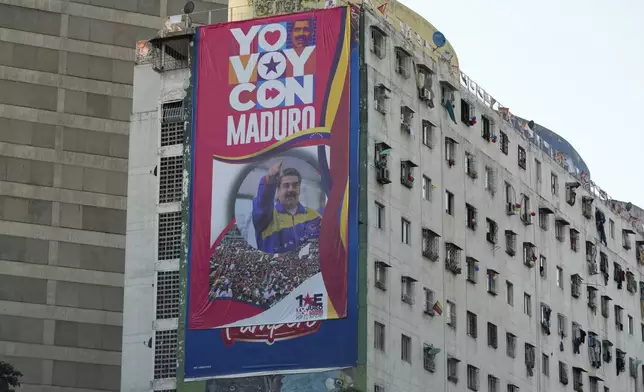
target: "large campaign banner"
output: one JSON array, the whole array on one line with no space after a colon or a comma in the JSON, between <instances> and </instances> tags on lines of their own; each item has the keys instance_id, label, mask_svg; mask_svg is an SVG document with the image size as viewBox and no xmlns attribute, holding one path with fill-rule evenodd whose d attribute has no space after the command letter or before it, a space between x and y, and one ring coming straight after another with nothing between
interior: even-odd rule
<instances>
[{"instance_id":1,"label":"large campaign banner","mask_svg":"<svg viewBox=\"0 0 644 392\"><path fill-rule=\"evenodd\" d=\"M189 329L203 329L300 322L342 318L347 316L347 290L350 133L350 74L349 70L350 34L349 20L343 8L332 9L208 26L198 29L198 43L192 185L189 318Z\"/></svg>"},{"instance_id":2,"label":"large campaign banner","mask_svg":"<svg viewBox=\"0 0 644 392\"><path fill-rule=\"evenodd\" d=\"M339 7L328 9L198 28L195 41L193 128L188 263L188 290L184 369L186 381L226 377L231 381L208 385L216 390L241 383L252 389L253 383L265 383L263 376L281 374L281 389L306 383L330 383L329 379L347 379L336 370L357 365L358 146L359 119L358 52L358 8Z\"/></svg>"}]
</instances>

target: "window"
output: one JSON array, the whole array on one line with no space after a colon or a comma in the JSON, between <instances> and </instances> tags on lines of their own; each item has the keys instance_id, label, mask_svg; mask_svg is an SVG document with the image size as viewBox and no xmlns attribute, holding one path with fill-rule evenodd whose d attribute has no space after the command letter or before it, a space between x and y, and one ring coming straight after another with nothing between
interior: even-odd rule
<instances>
[{"instance_id":1,"label":"window","mask_svg":"<svg viewBox=\"0 0 644 392\"><path fill-rule=\"evenodd\" d=\"M381 261L377 261L374 263L375 267L375 286L381 290L386 291L387 289L387 280L388 270L391 266L386 263Z\"/></svg>"},{"instance_id":2,"label":"window","mask_svg":"<svg viewBox=\"0 0 644 392\"><path fill-rule=\"evenodd\" d=\"M610 297L606 295L602 295L601 300L601 313L604 318L609 318L609 302L611 299Z\"/></svg>"},{"instance_id":3,"label":"window","mask_svg":"<svg viewBox=\"0 0 644 392\"><path fill-rule=\"evenodd\" d=\"M376 384L374 384L374 392L386 392L386 390L384 386Z\"/></svg>"},{"instance_id":4,"label":"window","mask_svg":"<svg viewBox=\"0 0 644 392\"><path fill-rule=\"evenodd\" d=\"M514 358L516 357L516 336L510 333L506 333L506 353L509 357Z\"/></svg>"},{"instance_id":5,"label":"window","mask_svg":"<svg viewBox=\"0 0 644 392\"><path fill-rule=\"evenodd\" d=\"M401 222L401 241L405 244L409 245L410 243L410 222L402 217Z\"/></svg>"},{"instance_id":6,"label":"window","mask_svg":"<svg viewBox=\"0 0 644 392\"><path fill-rule=\"evenodd\" d=\"M468 336L469 336L476 339L477 337L477 315L473 313L468 311L467 314L467 332Z\"/></svg>"},{"instance_id":7,"label":"window","mask_svg":"<svg viewBox=\"0 0 644 392\"><path fill-rule=\"evenodd\" d=\"M520 392L520 391L519 387L513 384L508 384L507 387L507 392Z\"/></svg>"},{"instance_id":8,"label":"window","mask_svg":"<svg viewBox=\"0 0 644 392\"><path fill-rule=\"evenodd\" d=\"M161 115L162 115L161 126L161 147L170 146L172 145L183 144L184 140L184 123L183 118L184 112L183 105L183 101L176 101L162 104Z\"/></svg>"},{"instance_id":9,"label":"window","mask_svg":"<svg viewBox=\"0 0 644 392\"><path fill-rule=\"evenodd\" d=\"M401 336L401 360L402 360L408 363L411 363L412 353L412 344L411 337L403 334Z\"/></svg>"},{"instance_id":10,"label":"window","mask_svg":"<svg viewBox=\"0 0 644 392\"><path fill-rule=\"evenodd\" d=\"M498 226L495 221L494 221L487 217L486 222L487 226L487 230L486 237L487 241L493 244L496 244L498 235Z\"/></svg>"},{"instance_id":11,"label":"window","mask_svg":"<svg viewBox=\"0 0 644 392\"><path fill-rule=\"evenodd\" d=\"M582 199L582 215L588 219L592 218L593 216L593 208L592 206L593 200L591 197L583 196Z\"/></svg>"},{"instance_id":12,"label":"window","mask_svg":"<svg viewBox=\"0 0 644 392\"><path fill-rule=\"evenodd\" d=\"M566 183L566 202L573 207L576 201L576 189L581 185L577 182L572 182L574 183Z\"/></svg>"},{"instance_id":13,"label":"window","mask_svg":"<svg viewBox=\"0 0 644 392\"><path fill-rule=\"evenodd\" d=\"M428 288L424 288L425 312L424 310L424 312L429 315L435 315L435 311L433 308L435 303L434 296L434 292Z\"/></svg>"},{"instance_id":14,"label":"window","mask_svg":"<svg viewBox=\"0 0 644 392\"><path fill-rule=\"evenodd\" d=\"M466 152L465 157L465 171L468 176L473 179L476 179L478 176L476 168L476 161L475 156L471 153L470 152Z\"/></svg>"},{"instance_id":15,"label":"window","mask_svg":"<svg viewBox=\"0 0 644 392\"><path fill-rule=\"evenodd\" d=\"M395 53L396 57L395 62L395 68L396 72L404 78L409 78L410 74L410 65L411 55L401 47L397 47Z\"/></svg>"},{"instance_id":16,"label":"window","mask_svg":"<svg viewBox=\"0 0 644 392\"><path fill-rule=\"evenodd\" d=\"M623 308L622 307L618 305L614 305L615 321L615 323L619 330L623 330L623 323L622 312Z\"/></svg>"},{"instance_id":17,"label":"window","mask_svg":"<svg viewBox=\"0 0 644 392\"><path fill-rule=\"evenodd\" d=\"M539 269L541 278L546 279L547 279L547 261L545 256L541 255L540 254L539 261Z\"/></svg>"},{"instance_id":18,"label":"window","mask_svg":"<svg viewBox=\"0 0 644 392\"><path fill-rule=\"evenodd\" d=\"M455 329L456 327L457 319L456 306L453 302L449 301L446 301L446 311L447 315L446 322L447 320L447 325Z\"/></svg>"},{"instance_id":19,"label":"window","mask_svg":"<svg viewBox=\"0 0 644 392\"><path fill-rule=\"evenodd\" d=\"M466 226L472 230L476 230L476 229L478 222L477 209L471 205L467 204L466 205L466 211L467 219Z\"/></svg>"},{"instance_id":20,"label":"window","mask_svg":"<svg viewBox=\"0 0 644 392\"><path fill-rule=\"evenodd\" d=\"M615 224L613 220L611 219L609 219L609 227L610 235L612 239L615 239Z\"/></svg>"},{"instance_id":21,"label":"window","mask_svg":"<svg viewBox=\"0 0 644 392\"><path fill-rule=\"evenodd\" d=\"M439 256L439 235L430 230L426 228L422 230L422 256L434 261L438 260Z\"/></svg>"},{"instance_id":22,"label":"window","mask_svg":"<svg viewBox=\"0 0 644 392\"><path fill-rule=\"evenodd\" d=\"M433 73L431 69L424 64L421 63L416 65L417 75L416 73L417 80L418 96L420 100L424 102L430 109L435 107L434 102L434 94L432 89L433 79Z\"/></svg>"},{"instance_id":23,"label":"window","mask_svg":"<svg viewBox=\"0 0 644 392\"><path fill-rule=\"evenodd\" d=\"M533 370L535 366L535 360L536 362L535 353L535 346L528 343L525 343L524 348L525 356L524 354L524 359L527 370L530 377L533 375Z\"/></svg>"},{"instance_id":24,"label":"window","mask_svg":"<svg viewBox=\"0 0 644 392\"><path fill-rule=\"evenodd\" d=\"M432 183L430 178L424 175L423 174L422 181L422 195L423 199L427 201L431 201L432 197Z\"/></svg>"},{"instance_id":25,"label":"window","mask_svg":"<svg viewBox=\"0 0 644 392\"><path fill-rule=\"evenodd\" d=\"M573 367L573 389L578 392L583 392L582 369L581 371L581 369L577 367Z\"/></svg>"},{"instance_id":26,"label":"window","mask_svg":"<svg viewBox=\"0 0 644 392\"><path fill-rule=\"evenodd\" d=\"M559 380L563 385L567 385L568 383L568 369L566 364L560 361L559 364Z\"/></svg>"},{"instance_id":27,"label":"window","mask_svg":"<svg viewBox=\"0 0 644 392\"><path fill-rule=\"evenodd\" d=\"M556 281L557 287L563 290L564 284L563 274L563 270L561 267L557 266L557 272Z\"/></svg>"},{"instance_id":28,"label":"window","mask_svg":"<svg viewBox=\"0 0 644 392\"><path fill-rule=\"evenodd\" d=\"M410 189L413 187L414 182L413 169L418 165L413 162L409 160L402 160L401 163L401 184Z\"/></svg>"},{"instance_id":29,"label":"window","mask_svg":"<svg viewBox=\"0 0 644 392\"><path fill-rule=\"evenodd\" d=\"M454 214L454 196L450 191L446 191L445 193L445 197L446 213L453 216Z\"/></svg>"},{"instance_id":30,"label":"window","mask_svg":"<svg viewBox=\"0 0 644 392\"><path fill-rule=\"evenodd\" d=\"M551 194L557 196L559 192L558 177L555 173L551 173Z\"/></svg>"},{"instance_id":31,"label":"window","mask_svg":"<svg viewBox=\"0 0 644 392\"><path fill-rule=\"evenodd\" d=\"M177 337L177 329L173 330L159 330L155 331L154 353L154 380L170 379L176 377L176 366Z\"/></svg>"},{"instance_id":32,"label":"window","mask_svg":"<svg viewBox=\"0 0 644 392\"><path fill-rule=\"evenodd\" d=\"M516 214L516 193L513 187L510 183L506 182L505 184L506 206L506 212L508 215L512 215Z\"/></svg>"},{"instance_id":33,"label":"window","mask_svg":"<svg viewBox=\"0 0 644 392\"><path fill-rule=\"evenodd\" d=\"M478 391L480 386L479 375L479 370L476 366L468 365L467 370L467 380L468 388L469 390Z\"/></svg>"},{"instance_id":34,"label":"window","mask_svg":"<svg viewBox=\"0 0 644 392\"><path fill-rule=\"evenodd\" d=\"M506 242L506 253L511 256L514 256L516 253L516 233L515 233L510 230L506 230L505 232Z\"/></svg>"},{"instance_id":35,"label":"window","mask_svg":"<svg viewBox=\"0 0 644 392\"><path fill-rule=\"evenodd\" d=\"M513 306L514 304L514 302L513 297L514 299L513 292L513 285L511 282L507 281L506 282L506 298L508 305Z\"/></svg>"},{"instance_id":36,"label":"window","mask_svg":"<svg viewBox=\"0 0 644 392\"><path fill-rule=\"evenodd\" d=\"M519 167L525 170L526 168L526 152L524 148L520 146L518 146L518 163Z\"/></svg>"},{"instance_id":37,"label":"window","mask_svg":"<svg viewBox=\"0 0 644 392\"><path fill-rule=\"evenodd\" d=\"M406 303L413 305L414 301L414 287L417 280L409 276L401 276L401 300Z\"/></svg>"},{"instance_id":38,"label":"window","mask_svg":"<svg viewBox=\"0 0 644 392\"><path fill-rule=\"evenodd\" d=\"M434 135L435 125L430 122L426 120L422 120L422 144L432 149L434 145L433 141L434 139Z\"/></svg>"},{"instance_id":39,"label":"window","mask_svg":"<svg viewBox=\"0 0 644 392\"><path fill-rule=\"evenodd\" d=\"M386 57L386 35L384 31L379 28L375 26L371 26L371 31L372 45L371 50L378 58L383 59Z\"/></svg>"},{"instance_id":40,"label":"window","mask_svg":"<svg viewBox=\"0 0 644 392\"><path fill-rule=\"evenodd\" d=\"M492 122L487 116L483 115L482 117L481 115L482 125L482 132L481 134L483 139L489 142L491 140L492 134Z\"/></svg>"},{"instance_id":41,"label":"window","mask_svg":"<svg viewBox=\"0 0 644 392\"><path fill-rule=\"evenodd\" d=\"M496 193L496 177L495 172L493 168L489 166L485 166L485 189L490 193L493 195Z\"/></svg>"},{"instance_id":42,"label":"window","mask_svg":"<svg viewBox=\"0 0 644 392\"><path fill-rule=\"evenodd\" d=\"M376 217L375 222L376 220L376 228L381 229L383 229L384 225L384 213L385 209L384 205L381 204L377 202L375 202Z\"/></svg>"},{"instance_id":43,"label":"window","mask_svg":"<svg viewBox=\"0 0 644 392\"><path fill-rule=\"evenodd\" d=\"M389 98L389 93L392 91L382 84L374 86L374 108L379 112L383 114L387 114L387 101Z\"/></svg>"},{"instance_id":44,"label":"window","mask_svg":"<svg viewBox=\"0 0 644 392\"><path fill-rule=\"evenodd\" d=\"M479 267L478 265L478 261L471 257L467 257L466 261L467 267L467 280L471 283L477 284L477 274Z\"/></svg>"},{"instance_id":45,"label":"window","mask_svg":"<svg viewBox=\"0 0 644 392\"><path fill-rule=\"evenodd\" d=\"M531 297L529 294L525 293L524 294L524 314L528 315L530 318L532 314L531 305Z\"/></svg>"},{"instance_id":46,"label":"window","mask_svg":"<svg viewBox=\"0 0 644 392\"><path fill-rule=\"evenodd\" d=\"M385 325L376 321L375 323L374 321L374 348L377 350L384 352L385 350Z\"/></svg>"},{"instance_id":47,"label":"window","mask_svg":"<svg viewBox=\"0 0 644 392\"><path fill-rule=\"evenodd\" d=\"M576 298L580 297L581 289L582 279L580 275L578 274L573 274L571 277L571 295Z\"/></svg>"},{"instance_id":48,"label":"window","mask_svg":"<svg viewBox=\"0 0 644 392\"><path fill-rule=\"evenodd\" d=\"M500 134L500 141L499 146L500 144L500 150L506 155L508 155L509 149L509 139L506 133L505 133L501 131Z\"/></svg>"},{"instance_id":49,"label":"window","mask_svg":"<svg viewBox=\"0 0 644 392\"><path fill-rule=\"evenodd\" d=\"M589 377L590 387L590 392L599 392L598 379L595 377L591 376Z\"/></svg>"},{"instance_id":50,"label":"window","mask_svg":"<svg viewBox=\"0 0 644 392\"><path fill-rule=\"evenodd\" d=\"M161 157L160 161L159 180L159 203L165 203L180 202L183 194L183 156L164 157Z\"/></svg>"},{"instance_id":51,"label":"window","mask_svg":"<svg viewBox=\"0 0 644 392\"><path fill-rule=\"evenodd\" d=\"M555 223L555 231L556 237L558 241L563 242L565 241L565 227L568 223L566 222L561 219L557 219Z\"/></svg>"},{"instance_id":52,"label":"window","mask_svg":"<svg viewBox=\"0 0 644 392\"><path fill-rule=\"evenodd\" d=\"M592 312L596 314L597 300L597 293L598 289L594 286L587 286L588 304L589 308L591 308Z\"/></svg>"},{"instance_id":53,"label":"window","mask_svg":"<svg viewBox=\"0 0 644 392\"><path fill-rule=\"evenodd\" d=\"M424 344L423 351L423 365L424 369L430 372L434 373L436 368L435 357L438 350L431 345Z\"/></svg>"},{"instance_id":54,"label":"window","mask_svg":"<svg viewBox=\"0 0 644 392\"><path fill-rule=\"evenodd\" d=\"M410 107L406 106L401 106L401 130L408 132L406 133L412 134L412 124L414 112Z\"/></svg>"},{"instance_id":55,"label":"window","mask_svg":"<svg viewBox=\"0 0 644 392\"><path fill-rule=\"evenodd\" d=\"M525 225L529 225L532 224L532 217L535 213L531 211L531 205L530 198L526 195L522 195L522 198L520 207L521 215L521 219Z\"/></svg>"},{"instance_id":56,"label":"window","mask_svg":"<svg viewBox=\"0 0 644 392\"><path fill-rule=\"evenodd\" d=\"M524 264L527 266L531 268L535 266L537 259L536 252L536 248L533 244L528 242L524 242L523 245L523 252Z\"/></svg>"},{"instance_id":57,"label":"window","mask_svg":"<svg viewBox=\"0 0 644 392\"><path fill-rule=\"evenodd\" d=\"M628 315L628 331L630 335L633 335L634 327L633 317L630 315Z\"/></svg>"},{"instance_id":58,"label":"window","mask_svg":"<svg viewBox=\"0 0 644 392\"><path fill-rule=\"evenodd\" d=\"M488 346L493 348L496 349L498 348L498 334L497 327L496 325L489 322L488 321L487 326Z\"/></svg>"},{"instance_id":59,"label":"window","mask_svg":"<svg viewBox=\"0 0 644 392\"><path fill-rule=\"evenodd\" d=\"M445 158L450 168L454 166L456 162L456 142L453 138L446 137L445 140Z\"/></svg>"},{"instance_id":60,"label":"window","mask_svg":"<svg viewBox=\"0 0 644 392\"><path fill-rule=\"evenodd\" d=\"M499 275L497 271L488 268L487 273L487 282L486 280L488 294L489 293L493 295L497 295L497 283L498 275Z\"/></svg>"},{"instance_id":61,"label":"window","mask_svg":"<svg viewBox=\"0 0 644 392\"><path fill-rule=\"evenodd\" d=\"M558 328L558 335L562 338L566 337L567 335L567 321L566 316L562 315L564 314L559 313L557 316Z\"/></svg>"},{"instance_id":62,"label":"window","mask_svg":"<svg viewBox=\"0 0 644 392\"><path fill-rule=\"evenodd\" d=\"M575 229L570 229L570 239L571 249L575 252L577 252L579 248L579 233L580 232Z\"/></svg>"},{"instance_id":63,"label":"window","mask_svg":"<svg viewBox=\"0 0 644 392\"><path fill-rule=\"evenodd\" d=\"M623 248L627 250L630 250L631 248L631 241L629 236L630 232L627 230L622 230Z\"/></svg>"},{"instance_id":64,"label":"window","mask_svg":"<svg viewBox=\"0 0 644 392\"><path fill-rule=\"evenodd\" d=\"M453 357L448 357L447 362L447 376L449 381L455 383L459 382L458 381L458 363L461 361Z\"/></svg>"},{"instance_id":65,"label":"window","mask_svg":"<svg viewBox=\"0 0 644 392\"><path fill-rule=\"evenodd\" d=\"M542 182L542 166L540 161L535 158L534 163L535 161L535 175L537 184L537 188L538 190Z\"/></svg>"},{"instance_id":66,"label":"window","mask_svg":"<svg viewBox=\"0 0 644 392\"><path fill-rule=\"evenodd\" d=\"M455 274L459 274L462 272L460 263L461 251L462 249L452 243L446 243L446 269L450 271Z\"/></svg>"},{"instance_id":67,"label":"window","mask_svg":"<svg viewBox=\"0 0 644 392\"><path fill-rule=\"evenodd\" d=\"M180 287L179 271L157 271L156 292L156 319L170 319L179 317Z\"/></svg>"},{"instance_id":68,"label":"window","mask_svg":"<svg viewBox=\"0 0 644 392\"><path fill-rule=\"evenodd\" d=\"M549 216L550 212L546 209L540 208L539 211L539 225L542 230L547 231L548 231L549 227Z\"/></svg>"},{"instance_id":69,"label":"window","mask_svg":"<svg viewBox=\"0 0 644 392\"><path fill-rule=\"evenodd\" d=\"M546 354L542 354L542 374L547 377L549 377L549 356Z\"/></svg>"},{"instance_id":70,"label":"window","mask_svg":"<svg viewBox=\"0 0 644 392\"><path fill-rule=\"evenodd\" d=\"M499 379L492 375L488 375L488 392L499 392Z\"/></svg>"},{"instance_id":71,"label":"window","mask_svg":"<svg viewBox=\"0 0 644 392\"><path fill-rule=\"evenodd\" d=\"M471 103L464 99L461 99L461 120L464 124L468 126L472 126L473 124L472 118L474 115L474 107Z\"/></svg>"},{"instance_id":72,"label":"window","mask_svg":"<svg viewBox=\"0 0 644 392\"><path fill-rule=\"evenodd\" d=\"M181 252L181 232L182 222L181 211L165 213L159 214L158 229L158 260L166 260L179 259Z\"/></svg>"}]
</instances>

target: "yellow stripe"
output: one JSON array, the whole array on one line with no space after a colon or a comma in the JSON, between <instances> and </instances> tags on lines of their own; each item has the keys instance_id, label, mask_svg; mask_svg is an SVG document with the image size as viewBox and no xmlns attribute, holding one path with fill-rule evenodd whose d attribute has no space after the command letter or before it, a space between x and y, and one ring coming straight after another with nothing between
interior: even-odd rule
<instances>
[{"instance_id":1,"label":"yellow stripe","mask_svg":"<svg viewBox=\"0 0 644 392\"><path fill-rule=\"evenodd\" d=\"M327 296L328 307L327 318L328 319L337 319L338 317L337 311L335 309L329 297Z\"/></svg>"},{"instance_id":2,"label":"yellow stripe","mask_svg":"<svg viewBox=\"0 0 644 392\"><path fill-rule=\"evenodd\" d=\"M306 130L303 130L295 133L279 141L260 151L250 154L242 156L236 157L229 157L221 155L212 155L216 158L224 159L233 161L242 160L258 156L264 153L272 150L284 144L289 142L294 139L299 137L317 133L330 133L330 127L317 127Z\"/></svg>"},{"instance_id":3,"label":"yellow stripe","mask_svg":"<svg viewBox=\"0 0 644 392\"><path fill-rule=\"evenodd\" d=\"M327 107L325 122L326 126L331 128L336 116L339 106L340 100L342 96L345 81L348 71L348 67L350 47L350 21L347 10L347 14L345 18L345 27L340 58L337 64L336 70L330 91Z\"/></svg>"},{"instance_id":4,"label":"yellow stripe","mask_svg":"<svg viewBox=\"0 0 644 392\"><path fill-rule=\"evenodd\" d=\"M273 207L273 219L269 225L262 233L262 238L266 238L284 228L291 228L296 225L310 221L320 217L319 213L313 209L307 208L305 214L298 213L294 217L287 213L280 213Z\"/></svg>"},{"instance_id":5,"label":"yellow stripe","mask_svg":"<svg viewBox=\"0 0 644 392\"><path fill-rule=\"evenodd\" d=\"M346 251L347 247L347 236L348 214L348 206L349 202L348 198L349 194L349 182L347 179L342 205L340 226L340 230L341 240Z\"/></svg>"}]
</instances>

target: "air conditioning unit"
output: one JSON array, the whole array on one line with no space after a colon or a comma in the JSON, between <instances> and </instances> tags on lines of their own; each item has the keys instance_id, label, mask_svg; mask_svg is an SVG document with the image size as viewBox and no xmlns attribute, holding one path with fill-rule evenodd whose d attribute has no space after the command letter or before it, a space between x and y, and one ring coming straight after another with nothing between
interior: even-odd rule
<instances>
[{"instance_id":1,"label":"air conditioning unit","mask_svg":"<svg viewBox=\"0 0 644 392\"><path fill-rule=\"evenodd\" d=\"M389 169L385 168L381 168L378 170L378 174L377 178L379 182L383 184L387 184L391 182Z\"/></svg>"},{"instance_id":2,"label":"air conditioning unit","mask_svg":"<svg viewBox=\"0 0 644 392\"><path fill-rule=\"evenodd\" d=\"M386 290L387 288L386 283L385 283L381 281L376 281L375 284L376 287L382 290Z\"/></svg>"},{"instance_id":3,"label":"air conditioning unit","mask_svg":"<svg viewBox=\"0 0 644 392\"><path fill-rule=\"evenodd\" d=\"M410 132L411 128L410 124L407 121L403 120L401 122L401 129L406 130L404 131Z\"/></svg>"},{"instance_id":4,"label":"air conditioning unit","mask_svg":"<svg viewBox=\"0 0 644 392\"><path fill-rule=\"evenodd\" d=\"M430 90L426 88L422 88L418 91L420 91L420 99L425 100L430 100L431 98L431 90Z\"/></svg>"},{"instance_id":5,"label":"air conditioning unit","mask_svg":"<svg viewBox=\"0 0 644 392\"><path fill-rule=\"evenodd\" d=\"M409 303L407 304L412 304L413 302L411 295L407 294L402 294L401 296L401 300L404 302Z\"/></svg>"},{"instance_id":6,"label":"air conditioning unit","mask_svg":"<svg viewBox=\"0 0 644 392\"><path fill-rule=\"evenodd\" d=\"M535 260L530 258L528 260L527 258L524 262L525 265L531 268L535 266Z\"/></svg>"}]
</instances>

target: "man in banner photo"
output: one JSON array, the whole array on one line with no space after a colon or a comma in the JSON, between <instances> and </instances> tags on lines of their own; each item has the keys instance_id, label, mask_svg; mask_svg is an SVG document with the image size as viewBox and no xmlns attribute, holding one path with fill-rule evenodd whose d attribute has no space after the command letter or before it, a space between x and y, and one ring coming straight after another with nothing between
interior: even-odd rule
<instances>
[{"instance_id":1,"label":"man in banner photo","mask_svg":"<svg viewBox=\"0 0 644 392\"><path fill-rule=\"evenodd\" d=\"M313 209L304 206L299 202L301 178L300 172L293 168L288 168L281 172L282 162L271 167L267 174L260 181L257 194L253 201L252 217L256 235L258 249L268 253L280 253L293 250L308 240L319 237L321 215ZM274 202L276 191L278 201Z\"/></svg>"},{"instance_id":2,"label":"man in banner photo","mask_svg":"<svg viewBox=\"0 0 644 392\"><path fill-rule=\"evenodd\" d=\"M331 10L306 12L209 26L199 28L197 57L191 217L189 329L227 328L304 322L347 317L348 253L351 89L349 61L351 40L346 7Z\"/></svg>"}]
</instances>

